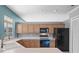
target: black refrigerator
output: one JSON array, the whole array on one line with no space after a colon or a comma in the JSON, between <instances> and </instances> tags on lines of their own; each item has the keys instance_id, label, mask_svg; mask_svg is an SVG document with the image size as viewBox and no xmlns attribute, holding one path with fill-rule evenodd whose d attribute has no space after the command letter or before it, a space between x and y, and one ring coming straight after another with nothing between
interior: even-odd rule
<instances>
[{"instance_id":1,"label":"black refrigerator","mask_svg":"<svg viewBox=\"0 0 79 59\"><path fill-rule=\"evenodd\" d=\"M65 51L69 52L69 28L55 28L54 31L54 35L53 35L56 40L55 41L55 47L59 49L64 52L67 52Z\"/></svg>"}]
</instances>

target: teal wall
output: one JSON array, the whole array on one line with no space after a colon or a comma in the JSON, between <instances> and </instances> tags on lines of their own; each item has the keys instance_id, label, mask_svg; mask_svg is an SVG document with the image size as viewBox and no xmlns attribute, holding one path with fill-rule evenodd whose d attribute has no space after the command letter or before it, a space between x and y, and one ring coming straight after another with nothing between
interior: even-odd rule
<instances>
[{"instance_id":1,"label":"teal wall","mask_svg":"<svg viewBox=\"0 0 79 59\"><path fill-rule=\"evenodd\" d=\"M0 36L3 35L4 35L4 17L5 15L11 17L13 20L13 33L16 38L16 34L15 27L16 29L15 23L19 23L24 22L22 18L21 18L12 11L6 6L4 5L0 5Z\"/></svg>"}]
</instances>

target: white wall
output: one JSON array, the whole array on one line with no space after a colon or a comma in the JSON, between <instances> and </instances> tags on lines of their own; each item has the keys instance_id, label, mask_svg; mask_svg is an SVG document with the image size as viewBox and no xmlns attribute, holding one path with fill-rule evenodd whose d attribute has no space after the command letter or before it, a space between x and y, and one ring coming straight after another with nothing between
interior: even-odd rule
<instances>
[{"instance_id":1,"label":"white wall","mask_svg":"<svg viewBox=\"0 0 79 59\"><path fill-rule=\"evenodd\" d=\"M79 52L79 16L78 18L79 14L79 7L75 8L75 9L71 11L70 16L70 20L71 18L70 23L70 52Z\"/></svg>"},{"instance_id":2,"label":"white wall","mask_svg":"<svg viewBox=\"0 0 79 59\"><path fill-rule=\"evenodd\" d=\"M70 28L70 19L69 19L64 22L65 26L65 28Z\"/></svg>"},{"instance_id":3,"label":"white wall","mask_svg":"<svg viewBox=\"0 0 79 59\"><path fill-rule=\"evenodd\" d=\"M79 54L79 17L72 19L71 23L72 22L71 26L72 25L71 29L72 29L71 33L72 32L71 36L72 34L71 38L72 37L71 41L72 39L72 52L76 52L77 53L78 52Z\"/></svg>"}]
</instances>

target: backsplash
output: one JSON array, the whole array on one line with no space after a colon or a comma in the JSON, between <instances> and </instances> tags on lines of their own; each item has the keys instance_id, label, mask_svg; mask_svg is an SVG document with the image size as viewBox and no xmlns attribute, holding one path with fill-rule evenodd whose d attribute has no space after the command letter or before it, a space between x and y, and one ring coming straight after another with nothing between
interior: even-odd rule
<instances>
[{"instance_id":1,"label":"backsplash","mask_svg":"<svg viewBox=\"0 0 79 59\"><path fill-rule=\"evenodd\" d=\"M35 33L32 33L28 34L19 34L18 37L40 37L40 34L38 33L39 34ZM49 37L53 37L53 35L51 34L49 34Z\"/></svg>"},{"instance_id":2,"label":"backsplash","mask_svg":"<svg viewBox=\"0 0 79 59\"><path fill-rule=\"evenodd\" d=\"M18 38L19 37L39 37L39 34L34 34L30 33L32 34L19 34Z\"/></svg>"}]
</instances>

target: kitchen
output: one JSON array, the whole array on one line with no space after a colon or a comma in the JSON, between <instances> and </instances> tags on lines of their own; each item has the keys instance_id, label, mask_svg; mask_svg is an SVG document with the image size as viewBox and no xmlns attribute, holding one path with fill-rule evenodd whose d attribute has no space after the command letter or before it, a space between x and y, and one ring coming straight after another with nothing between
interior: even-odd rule
<instances>
[{"instance_id":1,"label":"kitchen","mask_svg":"<svg viewBox=\"0 0 79 59\"><path fill-rule=\"evenodd\" d=\"M46 24L42 23L34 24L36 23L32 24L34 23L21 23L16 25L17 38L20 38L22 40L16 41L25 47L28 48L56 48L56 37L55 39L54 34L55 28L62 28L60 29L65 28L65 24L62 22L55 22L53 23L44 23ZM68 48L68 47L67 46L67 48Z\"/></svg>"},{"instance_id":2,"label":"kitchen","mask_svg":"<svg viewBox=\"0 0 79 59\"><path fill-rule=\"evenodd\" d=\"M72 1L58 0L59 1L53 0L34 0L21 0L23 1L19 0L9 0L11 1L5 0L7 1L2 0L0 3L1 4L0 7L0 58L4 59L9 58L7 59L11 58L24 59L22 58L31 59L61 59L65 58L66 59L74 59L78 57L77 53L79 53L79 2L76 0Z\"/></svg>"},{"instance_id":3,"label":"kitchen","mask_svg":"<svg viewBox=\"0 0 79 59\"><path fill-rule=\"evenodd\" d=\"M45 23L37 23L39 24L31 23L26 24L28 23L20 23L16 24L17 39L18 40L14 40L14 42L17 46L16 45L17 48L9 50L4 51L3 53L8 53L6 52L11 53L11 52L20 53L30 53L31 52L36 53L40 52L41 53L50 53L48 52L53 53L57 53L68 52L68 50L66 50L60 49L62 50L58 49L56 48L58 48L57 45L56 39L54 35L54 31L56 28L60 28L61 29L65 28L65 25L62 21L61 23L59 22L54 23L56 22L50 24L48 23L43 24ZM27 30L31 27L31 29L29 30L33 30L31 31ZM38 27L38 31L37 29Z\"/></svg>"},{"instance_id":4,"label":"kitchen","mask_svg":"<svg viewBox=\"0 0 79 59\"><path fill-rule=\"evenodd\" d=\"M11 47L16 44L18 46L14 46L16 47L20 46L27 49L33 49L31 48L40 49L48 49L49 52L50 48L52 52L52 50L55 51L52 49L56 49L58 51L65 52L69 52L69 37L70 23L68 22L69 20L69 13L68 15L69 11L70 11L75 8L76 8L76 6L68 5L69 6L65 5L57 5L51 6L53 5L47 6L43 6L45 5L39 6L41 5L37 6L38 5L31 6L33 5L26 6L28 5L24 6L22 6L18 5L20 6L14 5L7 5L8 8L22 18L21 20L23 21L19 22L19 20L17 20L19 18L13 18L10 16L7 17L11 19L13 20L13 28L11 28L13 32L11 32L13 36L11 37L14 37L8 40L12 41L9 43L14 42L15 42L10 46ZM16 19L16 22L14 24L14 19ZM8 53L10 51L9 49ZM10 48L13 49L14 49L14 48ZM19 49L18 51L20 52ZM7 16L7 14L5 15ZM6 46L8 47L10 47L8 46ZM4 46L3 48L5 48ZM39 50L38 52L40 52Z\"/></svg>"}]
</instances>

